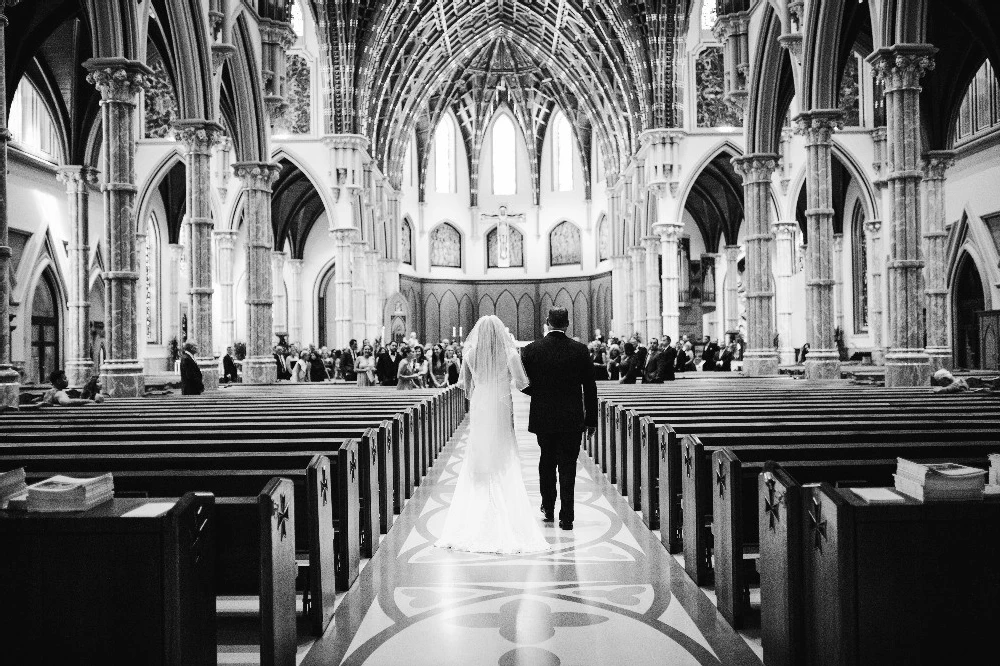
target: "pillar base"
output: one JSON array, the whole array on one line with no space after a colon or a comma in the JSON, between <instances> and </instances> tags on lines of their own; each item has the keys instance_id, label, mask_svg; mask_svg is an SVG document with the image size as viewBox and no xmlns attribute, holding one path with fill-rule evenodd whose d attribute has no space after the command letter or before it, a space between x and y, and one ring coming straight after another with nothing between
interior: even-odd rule
<instances>
[{"instance_id":1,"label":"pillar base","mask_svg":"<svg viewBox=\"0 0 1000 666\"><path fill-rule=\"evenodd\" d=\"M778 350L780 363L783 365L792 365L797 362L795 350L794 348L782 348Z\"/></svg>"},{"instance_id":2,"label":"pillar base","mask_svg":"<svg viewBox=\"0 0 1000 666\"><path fill-rule=\"evenodd\" d=\"M276 362L273 357L249 357L245 359L243 367L243 383L254 384L272 384L277 382L276 376L277 372Z\"/></svg>"},{"instance_id":3,"label":"pillar base","mask_svg":"<svg viewBox=\"0 0 1000 666\"><path fill-rule=\"evenodd\" d=\"M804 364L805 368L805 378L810 381L821 380L841 379L841 363L837 350L831 350L815 349L809 351L808 355Z\"/></svg>"},{"instance_id":4,"label":"pillar base","mask_svg":"<svg viewBox=\"0 0 1000 666\"><path fill-rule=\"evenodd\" d=\"M890 350L886 357L885 370L885 387L893 387L929 386L932 372L929 356L921 350Z\"/></svg>"},{"instance_id":5,"label":"pillar base","mask_svg":"<svg viewBox=\"0 0 1000 666\"><path fill-rule=\"evenodd\" d=\"M196 361L202 373L203 386L205 391L214 391L219 389L219 370L218 365L213 356L208 358L198 358Z\"/></svg>"},{"instance_id":6,"label":"pillar base","mask_svg":"<svg viewBox=\"0 0 1000 666\"><path fill-rule=\"evenodd\" d=\"M924 351L930 358L930 370L931 374L940 369L952 370L954 365L952 352L950 348L936 347L929 347Z\"/></svg>"},{"instance_id":7,"label":"pillar base","mask_svg":"<svg viewBox=\"0 0 1000 666\"><path fill-rule=\"evenodd\" d=\"M14 409L18 409L20 402L20 376L18 372L11 367L0 369L0 411L7 408Z\"/></svg>"},{"instance_id":8,"label":"pillar base","mask_svg":"<svg viewBox=\"0 0 1000 666\"><path fill-rule=\"evenodd\" d=\"M70 386L84 386L91 378L94 374L94 364L92 360L88 359L71 359L66 362L65 370L67 375L67 380Z\"/></svg>"},{"instance_id":9,"label":"pillar base","mask_svg":"<svg viewBox=\"0 0 1000 666\"><path fill-rule=\"evenodd\" d=\"M101 377L102 391L112 397L118 398L129 397L141 397L145 394L143 367L136 361L128 361L110 362L106 361L101 367L100 373Z\"/></svg>"},{"instance_id":10,"label":"pillar base","mask_svg":"<svg viewBox=\"0 0 1000 666\"><path fill-rule=\"evenodd\" d=\"M872 360L874 365L878 366L882 366L885 364L886 354L885 350L880 348L872 351Z\"/></svg>"},{"instance_id":11,"label":"pillar base","mask_svg":"<svg viewBox=\"0 0 1000 666\"><path fill-rule=\"evenodd\" d=\"M777 376L779 373L779 358L776 352L771 351L763 352L757 352L749 351L745 353L743 363L743 371L747 376L756 377Z\"/></svg>"}]
</instances>

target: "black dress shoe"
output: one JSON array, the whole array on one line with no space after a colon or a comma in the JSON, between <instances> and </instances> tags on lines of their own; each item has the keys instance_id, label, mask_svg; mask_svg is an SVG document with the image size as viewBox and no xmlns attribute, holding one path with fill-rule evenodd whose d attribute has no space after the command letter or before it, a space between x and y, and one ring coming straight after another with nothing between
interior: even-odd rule
<instances>
[{"instance_id":1,"label":"black dress shoe","mask_svg":"<svg viewBox=\"0 0 1000 666\"><path fill-rule=\"evenodd\" d=\"M560 529L565 530L573 530L573 522L571 521L560 520L559 525Z\"/></svg>"},{"instance_id":2,"label":"black dress shoe","mask_svg":"<svg viewBox=\"0 0 1000 666\"><path fill-rule=\"evenodd\" d=\"M554 522L554 509L547 509L541 505L540 510L543 516L543 522Z\"/></svg>"}]
</instances>

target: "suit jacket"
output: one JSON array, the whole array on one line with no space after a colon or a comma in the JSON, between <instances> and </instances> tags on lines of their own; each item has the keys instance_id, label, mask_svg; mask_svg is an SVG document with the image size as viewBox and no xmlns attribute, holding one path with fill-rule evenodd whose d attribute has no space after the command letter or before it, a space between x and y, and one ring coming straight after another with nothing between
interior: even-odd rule
<instances>
[{"instance_id":1,"label":"suit jacket","mask_svg":"<svg viewBox=\"0 0 1000 666\"><path fill-rule=\"evenodd\" d=\"M657 363L656 373L657 377L657 383L665 381L671 381L675 380L675 370L677 355L677 350L671 346L666 349L659 354L656 359Z\"/></svg>"},{"instance_id":2,"label":"suit jacket","mask_svg":"<svg viewBox=\"0 0 1000 666\"><path fill-rule=\"evenodd\" d=\"M648 356L642 374L642 383L659 383L657 368L658 361L663 352L658 351L656 352L651 352Z\"/></svg>"},{"instance_id":3,"label":"suit jacket","mask_svg":"<svg viewBox=\"0 0 1000 666\"><path fill-rule=\"evenodd\" d=\"M224 377L228 377L230 380L235 382L238 378L238 372L233 358L227 353L223 358L223 363Z\"/></svg>"},{"instance_id":4,"label":"suit jacket","mask_svg":"<svg viewBox=\"0 0 1000 666\"><path fill-rule=\"evenodd\" d=\"M341 356L341 371L345 380L353 380L356 378L354 368L357 352L349 347L343 350Z\"/></svg>"},{"instance_id":5,"label":"suit jacket","mask_svg":"<svg viewBox=\"0 0 1000 666\"><path fill-rule=\"evenodd\" d=\"M581 432L587 427L597 427L597 393L592 364L588 349L584 344L571 340L563 332L553 332L539 340L534 342L522 349L522 360L530 385L523 392L531 396L528 430L533 433Z\"/></svg>"},{"instance_id":6,"label":"suit jacket","mask_svg":"<svg viewBox=\"0 0 1000 666\"><path fill-rule=\"evenodd\" d=\"M384 385L395 385L397 381L398 371L398 367L403 359L402 355L397 354L394 359L388 352L382 352L376 360L376 374L380 383Z\"/></svg>"},{"instance_id":7,"label":"suit jacket","mask_svg":"<svg viewBox=\"0 0 1000 666\"><path fill-rule=\"evenodd\" d=\"M200 395L204 390L202 373L196 362L189 354L185 353L182 358L180 363L182 395Z\"/></svg>"}]
</instances>

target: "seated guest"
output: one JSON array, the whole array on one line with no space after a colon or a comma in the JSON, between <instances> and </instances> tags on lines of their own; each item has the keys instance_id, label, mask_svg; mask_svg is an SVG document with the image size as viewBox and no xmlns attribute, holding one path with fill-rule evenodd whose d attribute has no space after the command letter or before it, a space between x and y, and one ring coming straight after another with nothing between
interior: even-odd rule
<instances>
[{"instance_id":1,"label":"seated guest","mask_svg":"<svg viewBox=\"0 0 1000 666\"><path fill-rule=\"evenodd\" d=\"M718 344L711 340L710 336L706 335L704 337L704 348L701 357L703 361L702 371L715 371L717 364L717 354L720 352Z\"/></svg>"},{"instance_id":2,"label":"seated guest","mask_svg":"<svg viewBox=\"0 0 1000 666\"><path fill-rule=\"evenodd\" d=\"M362 387L373 386L376 382L375 361L371 344L367 344L362 347L362 352L355 364L355 370L357 377L357 386Z\"/></svg>"},{"instance_id":3,"label":"seated guest","mask_svg":"<svg viewBox=\"0 0 1000 666\"><path fill-rule=\"evenodd\" d=\"M414 346L406 349L404 360L399 364L397 378L398 376L397 390L410 390L420 388L419 381L421 374L420 362L417 358Z\"/></svg>"},{"instance_id":4,"label":"seated guest","mask_svg":"<svg viewBox=\"0 0 1000 666\"><path fill-rule=\"evenodd\" d=\"M184 352L181 361L180 367L182 395L199 395L204 392L204 387L202 373L194 357L198 350L194 342L185 342L183 349Z\"/></svg>"},{"instance_id":5,"label":"seated guest","mask_svg":"<svg viewBox=\"0 0 1000 666\"><path fill-rule=\"evenodd\" d=\"M233 347L229 346L226 350L226 353L223 358L223 375L220 379L220 381L226 383L238 381L238 372L233 357Z\"/></svg>"},{"instance_id":6,"label":"seated guest","mask_svg":"<svg viewBox=\"0 0 1000 666\"><path fill-rule=\"evenodd\" d=\"M66 374L64 370L56 370L49 374L49 380L52 387L43 394L41 402L42 405L57 406L80 406L90 404L93 400L81 398L71 398L67 392L68 382Z\"/></svg>"}]
</instances>

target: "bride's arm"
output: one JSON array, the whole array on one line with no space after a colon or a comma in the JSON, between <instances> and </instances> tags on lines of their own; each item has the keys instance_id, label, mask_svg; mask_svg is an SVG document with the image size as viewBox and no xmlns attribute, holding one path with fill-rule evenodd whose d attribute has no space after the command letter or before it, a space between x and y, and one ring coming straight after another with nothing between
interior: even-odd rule
<instances>
[{"instance_id":1,"label":"bride's arm","mask_svg":"<svg viewBox=\"0 0 1000 666\"><path fill-rule=\"evenodd\" d=\"M522 363L519 353L515 350L508 351L508 365L515 387L518 391L522 391L529 385L529 381Z\"/></svg>"}]
</instances>

